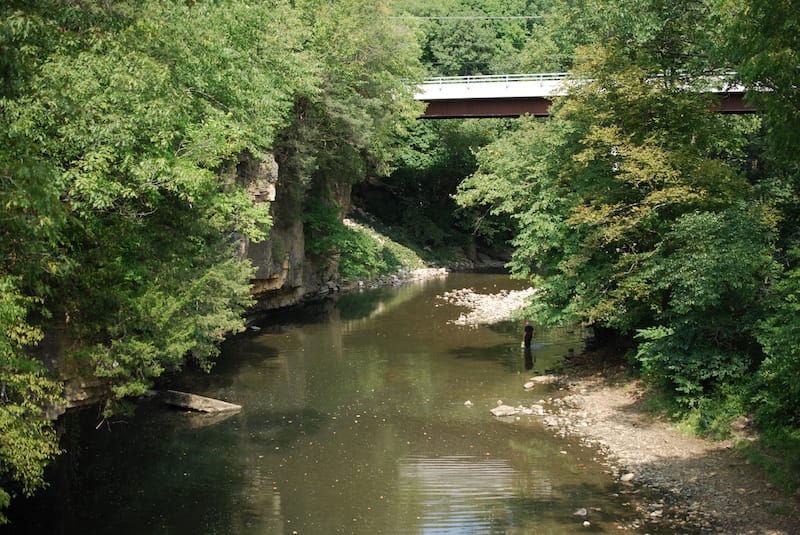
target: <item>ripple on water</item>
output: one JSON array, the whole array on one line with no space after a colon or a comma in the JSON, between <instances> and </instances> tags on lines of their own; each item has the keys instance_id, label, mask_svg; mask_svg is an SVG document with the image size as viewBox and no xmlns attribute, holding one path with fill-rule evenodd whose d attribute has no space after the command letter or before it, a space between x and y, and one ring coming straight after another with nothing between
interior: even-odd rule
<instances>
[{"instance_id":1,"label":"ripple on water","mask_svg":"<svg viewBox=\"0 0 800 535\"><path fill-rule=\"evenodd\" d=\"M425 456L409 456L398 460L399 481L398 486L398 497L409 506L418 508L416 528L427 534L460 533L487 533L513 515L509 506L523 494L531 498L550 498L552 491L549 481L523 474L504 459L454 455L433 457Z\"/></svg>"}]
</instances>

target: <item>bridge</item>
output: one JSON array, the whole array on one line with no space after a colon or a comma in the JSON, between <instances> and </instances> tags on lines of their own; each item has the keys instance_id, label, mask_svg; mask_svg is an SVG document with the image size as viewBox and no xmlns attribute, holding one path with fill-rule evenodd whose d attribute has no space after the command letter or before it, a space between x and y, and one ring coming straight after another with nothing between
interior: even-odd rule
<instances>
[{"instance_id":1,"label":"bridge","mask_svg":"<svg viewBox=\"0 0 800 535\"><path fill-rule=\"evenodd\" d=\"M516 117L527 114L537 117L548 117L553 98L565 95L570 84L581 83L566 73L542 73L538 74L514 74L432 78L420 84L414 98L428 104L422 118L432 119L445 118L485 118ZM744 103L744 88L727 84L720 80L710 85L709 92L719 95L719 104L715 109L722 113L742 114L756 112L755 108Z\"/></svg>"}]
</instances>

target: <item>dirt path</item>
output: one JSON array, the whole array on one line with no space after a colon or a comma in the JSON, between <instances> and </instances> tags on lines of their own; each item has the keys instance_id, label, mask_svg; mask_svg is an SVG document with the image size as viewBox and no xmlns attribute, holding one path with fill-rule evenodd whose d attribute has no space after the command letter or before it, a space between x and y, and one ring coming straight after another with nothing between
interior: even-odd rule
<instances>
[{"instance_id":1,"label":"dirt path","mask_svg":"<svg viewBox=\"0 0 800 535\"><path fill-rule=\"evenodd\" d=\"M642 408L643 385L626 377L624 368L613 359L597 354L576 355L566 366L567 372L559 378L565 389L558 395L544 400L542 421L559 435L579 437L585 444L602 450L613 475L624 483L630 502L640 513L640 520L627 527L673 533L705 533L783 535L800 534L800 496L787 496L768 483L761 472L736 453L731 442L711 442L686 435L670 424L660 420ZM476 294L470 288L451 292L441 297L473 310L456 320L465 323L490 323L508 318L520 304L521 295L516 293L487 295Z\"/></svg>"}]
</instances>

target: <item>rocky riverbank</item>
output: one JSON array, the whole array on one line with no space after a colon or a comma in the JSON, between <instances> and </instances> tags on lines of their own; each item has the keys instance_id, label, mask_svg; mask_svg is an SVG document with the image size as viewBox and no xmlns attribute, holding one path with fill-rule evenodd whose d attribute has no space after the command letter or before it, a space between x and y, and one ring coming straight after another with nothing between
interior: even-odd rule
<instances>
[{"instance_id":1,"label":"rocky riverbank","mask_svg":"<svg viewBox=\"0 0 800 535\"><path fill-rule=\"evenodd\" d=\"M559 382L558 394L543 398L535 397L534 378L525 378L519 386L534 393L528 407L497 407L493 414L502 417L512 414L526 414L539 419L557 435L578 437L584 445L599 450L611 477L619 481L624 495L639 514L638 520L617 527L622 531L673 533L719 533L730 534L789 535L800 533L800 497L787 495L772 486L758 469L748 464L734 449L732 441L713 442L686 435L668 422L660 420L642 407L646 392L641 383L629 377L618 356L595 352L574 355L565 362L564 373L557 376L547 376L547 382ZM464 324L491 323L509 318L533 292L505 292L501 294L477 294L470 288L449 292L439 297L471 309L452 321Z\"/></svg>"},{"instance_id":2,"label":"rocky riverbank","mask_svg":"<svg viewBox=\"0 0 800 535\"><path fill-rule=\"evenodd\" d=\"M573 357L567 364L567 373L560 377L564 395L541 400L543 422L558 435L580 437L582 442L603 452L611 475L624 484L631 503L641 514L641 521L627 527L650 527L661 532L784 535L800 533L800 501L797 496L786 495L771 485L760 471L735 452L732 441L713 442L686 435L669 423L658 419L642 407L645 391L638 381L628 378L624 367L608 356L589 353Z\"/></svg>"},{"instance_id":3,"label":"rocky riverbank","mask_svg":"<svg viewBox=\"0 0 800 535\"><path fill-rule=\"evenodd\" d=\"M513 291L504 291L494 294L484 294L476 293L472 288L464 288L446 292L439 297L443 300L455 305L467 308L468 312L463 313L450 322L459 325L475 326L479 324L490 324L509 319L511 314L525 305L530 296L535 293L535 289L531 288Z\"/></svg>"}]
</instances>

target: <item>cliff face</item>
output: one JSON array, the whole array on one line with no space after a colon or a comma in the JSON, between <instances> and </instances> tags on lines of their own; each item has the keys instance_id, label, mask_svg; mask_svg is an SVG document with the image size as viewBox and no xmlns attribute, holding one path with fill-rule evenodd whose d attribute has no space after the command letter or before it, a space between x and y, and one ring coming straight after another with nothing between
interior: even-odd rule
<instances>
[{"instance_id":1,"label":"cliff face","mask_svg":"<svg viewBox=\"0 0 800 535\"><path fill-rule=\"evenodd\" d=\"M274 158L261 162L249 157L243 157L237 168L237 181L246 188L257 202L269 202L273 225L268 240L256 244L243 239L241 254L251 260L256 270L253 285L253 292L257 302L255 310L268 310L290 306L298 303L308 296L327 293L336 286L336 273L335 266L323 268L311 265L306 259L302 215L302 201L285 178L279 175L279 165Z\"/></svg>"},{"instance_id":2,"label":"cliff face","mask_svg":"<svg viewBox=\"0 0 800 535\"><path fill-rule=\"evenodd\" d=\"M299 211L283 208L285 204L290 202L290 198L282 190L280 195L279 172L277 161L271 157L266 161L258 161L246 155L237 166L237 181L246 188L257 203L270 202L270 212L273 222L268 241L254 243L247 240L242 241L240 253L251 261L256 269L253 284L253 290L258 300L258 308L277 308L295 303L302 297L304 285L303 263L304 251L303 226Z\"/></svg>"},{"instance_id":3,"label":"cliff face","mask_svg":"<svg viewBox=\"0 0 800 535\"><path fill-rule=\"evenodd\" d=\"M106 381L95 376L91 368L86 362L66 357L66 349L69 343L63 323L46 331L45 336L37 348L37 353L56 380L63 384L63 405L49 408L46 415L53 420L69 409L102 404L109 396L110 392Z\"/></svg>"}]
</instances>

